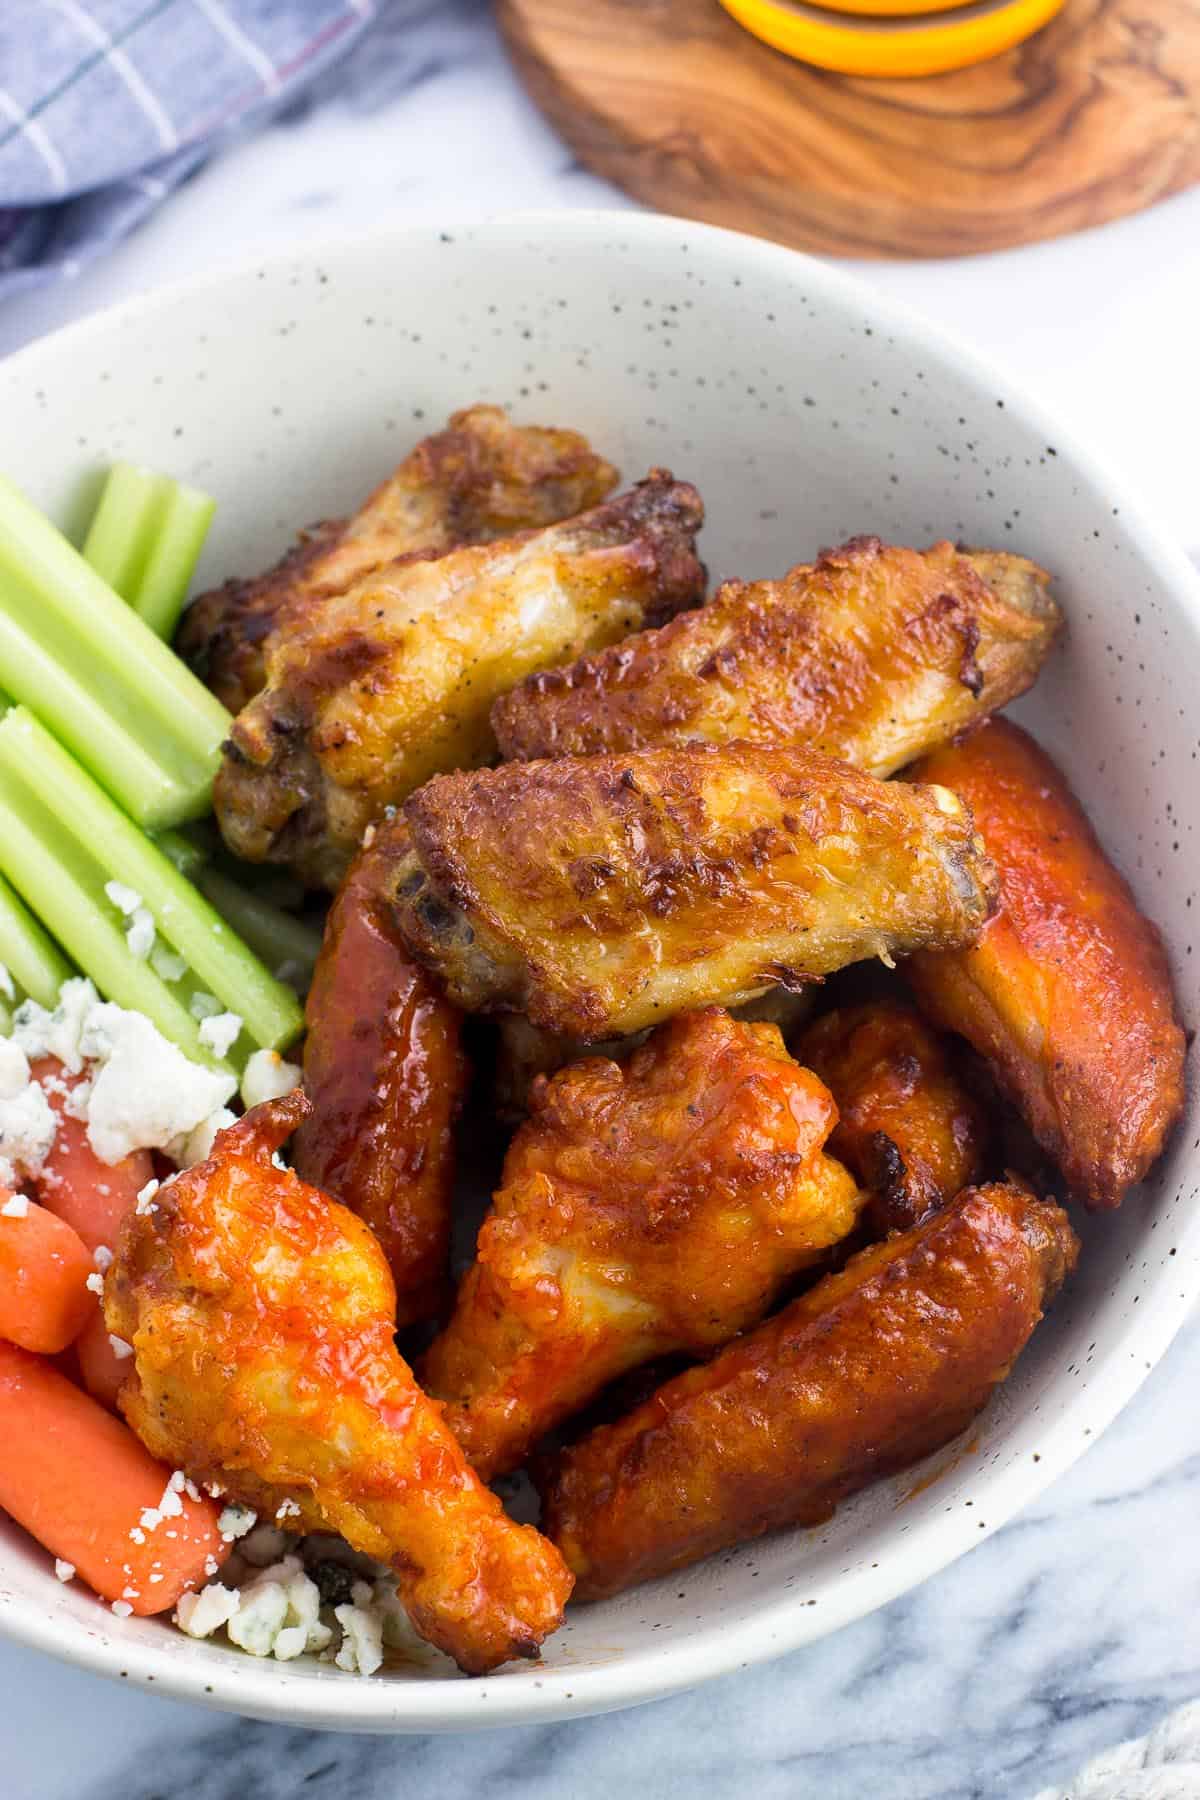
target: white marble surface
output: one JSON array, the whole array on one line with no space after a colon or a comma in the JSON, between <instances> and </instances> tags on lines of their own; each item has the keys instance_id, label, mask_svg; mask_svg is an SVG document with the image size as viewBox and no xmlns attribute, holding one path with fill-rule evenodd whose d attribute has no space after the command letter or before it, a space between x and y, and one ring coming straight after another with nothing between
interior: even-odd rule
<instances>
[{"instance_id":1,"label":"white marble surface","mask_svg":"<svg viewBox=\"0 0 1200 1800\"><path fill-rule=\"evenodd\" d=\"M1193 1323L1106 1439L1032 1511L911 1596L810 1650L683 1697L601 1720L452 1739L362 1740L247 1723L116 1687L0 1644L3 1800L288 1800L297 1795L375 1800L477 1791L492 1800L595 1800L622 1785L654 1799L822 1796L822 1800L1024 1800L1114 1740L1145 1731L1171 1706L1200 1693L1200 1532L1200 1428L1191 1369L1200 1353L1200 1321ZM520 95L479 0L395 1L380 32L359 51L341 93L323 95L197 176L138 237L80 280L0 306L0 354L118 298L264 248L404 218L449 220L509 208L629 204L580 168ZM1187 544L1200 546L1194 443L1200 388L1194 321L1200 317L1200 191L1133 220L1055 244L952 264L863 265L860 272L988 351L1081 427Z\"/></svg>"}]
</instances>

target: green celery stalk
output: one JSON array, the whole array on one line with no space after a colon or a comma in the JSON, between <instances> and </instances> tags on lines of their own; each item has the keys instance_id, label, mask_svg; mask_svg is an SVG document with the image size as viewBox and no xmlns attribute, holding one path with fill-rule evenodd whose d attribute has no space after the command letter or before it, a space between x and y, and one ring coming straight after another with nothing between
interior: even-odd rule
<instances>
[{"instance_id":1,"label":"green celery stalk","mask_svg":"<svg viewBox=\"0 0 1200 1800\"><path fill-rule=\"evenodd\" d=\"M286 962L294 962L306 978L310 977L321 947L321 932L243 888L215 869L205 866L195 878L198 886L230 926L272 968Z\"/></svg>"},{"instance_id":2,"label":"green celery stalk","mask_svg":"<svg viewBox=\"0 0 1200 1800\"><path fill-rule=\"evenodd\" d=\"M187 1006L149 966L132 954L103 894L104 874L63 824L53 816L8 766L0 767L0 833L6 874L31 909L46 923L105 997L147 1016L163 1034L193 1060L217 1069L228 1068L200 1040L197 1023Z\"/></svg>"},{"instance_id":3,"label":"green celery stalk","mask_svg":"<svg viewBox=\"0 0 1200 1800\"><path fill-rule=\"evenodd\" d=\"M0 636L0 684L37 714L143 827L161 829L204 814L211 804L211 783L231 721L225 708L12 484L0 476L0 612L7 628Z\"/></svg>"},{"instance_id":4,"label":"green celery stalk","mask_svg":"<svg viewBox=\"0 0 1200 1800\"><path fill-rule=\"evenodd\" d=\"M29 911L9 884L0 875L0 960L21 992L50 1010L56 1005L59 988L75 971L39 922Z\"/></svg>"},{"instance_id":5,"label":"green celery stalk","mask_svg":"<svg viewBox=\"0 0 1200 1800\"><path fill-rule=\"evenodd\" d=\"M83 557L164 641L172 636L215 510L215 502L205 493L141 466L120 461L111 468L83 548Z\"/></svg>"},{"instance_id":6,"label":"green celery stalk","mask_svg":"<svg viewBox=\"0 0 1200 1800\"><path fill-rule=\"evenodd\" d=\"M62 822L105 874L134 889L152 914L158 931L185 959L194 976L226 1007L242 1016L247 1035L261 1047L282 1050L296 1040L303 1027L303 1016L294 992L270 974L164 854L122 812L25 708L15 708L0 719L0 770L20 780L54 820ZM37 908L48 924L54 923L41 907ZM56 933L75 955L73 945ZM9 877L21 886L14 870Z\"/></svg>"},{"instance_id":7,"label":"green celery stalk","mask_svg":"<svg viewBox=\"0 0 1200 1800\"><path fill-rule=\"evenodd\" d=\"M176 830L167 830L153 834L153 841L176 870L193 882L208 860L205 851L190 838Z\"/></svg>"}]
</instances>

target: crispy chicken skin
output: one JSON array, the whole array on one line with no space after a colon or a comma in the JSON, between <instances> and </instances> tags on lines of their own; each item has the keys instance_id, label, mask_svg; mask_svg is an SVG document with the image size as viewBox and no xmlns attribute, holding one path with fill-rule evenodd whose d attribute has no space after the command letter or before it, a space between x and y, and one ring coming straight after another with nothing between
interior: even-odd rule
<instances>
[{"instance_id":1,"label":"crispy chicken skin","mask_svg":"<svg viewBox=\"0 0 1200 1800\"><path fill-rule=\"evenodd\" d=\"M483 545L452 550L438 559L394 561L340 594L327 594L289 619L266 643L268 685L235 720L213 793L218 820L230 848L248 860L287 862L313 885L337 886L367 826L436 772L486 763L496 750L488 717L493 699L531 670L569 659L701 600L705 573L693 546L704 512L695 489L656 470L634 489L570 521Z\"/></svg>"},{"instance_id":2,"label":"crispy chicken skin","mask_svg":"<svg viewBox=\"0 0 1200 1800\"><path fill-rule=\"evenodd\" d=\"M493 708L493 723L504 755L520 759L616 751L656 744L742 739L806 744L883 777L1030 687L1060 627L1046 572L1022 558L1001 553L960 554L944 541L921 553L864 536L793 569L782 581L726 582L704 609L560 669L529 676Z\"/></svg>"},{"instance_id":3,"label":"crispy chicken skin","mask_svg":"<svg viewBox=\"0 0 1200 1800\"><path fill-rule=\"evenodd\" d=\"M134 1346L133 1376L121 1390L121 1410L152 1453L201 1482L217 1481L235 1497L269 1516L291 1500L298 1531L330 1530L391 1568L417 1630L471 1673L483 1673L515 1656L531 1657L559 1623L572 1582L556 1551L532 1528L515 1524L470 1468L438 1408L425 1398L393 1344L395 1297L387 1265L370 1229L356 1216L271 1160L309 1108L297 1093L257 1108L217 1138L211 1157L161 1186L149 1213L130 1217L105 1284L106 1324Z\"/></svg>"},{"instance_id":4,"label":"crispy chicken skin","mask_svg":"<svg viewBox=\"0 0 1200 1800\"><path fill-rule=\"evenodd\" d=\"M671 1380L622 1421L598 1429L565 1453L544 1494L543 1523L577 1577L576 1598L597 1600L775 1528L821 1523L847 1496L940 1448L969 1424L1010 1369L1076 1258L1078 1246L1063 1210L1014 1185L970 1188L927 1221L869 1248L710 1361Z\"/></svg>"},{"instance_id":5,"label":"crispy chicken skin","mask_svg":"<svg viewBox=\"0 0 1200 1800\"><path fill-rule=\"evenodd\" d=\"M533 1082L538 1075L548 1075L589 1055L600 1055L619 1061L632 1054L649 1035L647 1030L589 1045L585 1040L560 1035L535 1026L522 1014L500 1014L496 1020L496 1048L493 1075L493 1097L498 1117L514 1123L527 1115ZM731 1010L733 1017L752 1023L776 1024L787 1043L812 1012L812 990L792 991L776 986Z\"/></svg>"},{"instance_id":6,"label":"crispy chicken skin","mask_svg":"<svg viewBox=\"0 0 1200 1800\"><path fill-rule=\"evenodd\" d=\"M1026 733L1004 721L993 721L965 742L938 752L915 770L915 780L949 785L969 804L1000 877L1000 907L973 948L915 957L906 970L923 1010L940 1027L959 1032L988 1060L994 1074L1077 1195L1093 1210L1113 1209L1156 1159L1183 1105L1185 1040L1178 1021L1167 960L1157 929L1140 913L1130 889L1108 860L1062 774Z\"/></svg>"},{"instance_id":7,"label":"crispy chicken skin","mask_svg":"<svg viewBox=\"0 0 1200 1800\"><path fill-rule=\"evenodd\" d=\"M404 555L440 555L459 544L483 543L524 529L543 527L600 503L616 484L616 471L576 432L514 425L498 407L481 405L454 414L444 429L423 440L350 519L326 521L310 529L273 569L256 578L233 580L197 598L181 620L175 646L232 712L238 713L266 684L265 641L287 609L304 606L328 594L341 593L380 566Z\"/></svg>"},{"instance_id":8,"label":"crispy chicken skin","mask_svg":"<svg viewBox=\"0 0 1200 1800\"><path fill-rule=\"evenodd\" d=\"M514 765L432 780L407 803L415 850L392 871L400 930L417 956L444 979L449 995L468 1010L517 1010L548 1030L593 1040L631 1032L703 1003L736 1004L774 983L799 986L857 959L971 942L990 909L993 877L964 806L946 793L917 808L915 787L882 782L809 750L736 743Z\"/></svg>"},{"instance_id":9,"label":"crispy chicken skin","mask_svg":"<svg viewBox=\"0 0 1200 1800\"><path fill-rule=\"evenodd\" d=\"M783 1282L852 1230L859 1208L858 1186L842 1166L822 1152L838 1114L826 1087L787 1055L777 1027L740 1023L715 1006L661 1026L625 1065L594 1057L534 1083L531 1117L516 1135L450 1324L430 1348L420 1371L428 1392L447 1403L445 1416L482 1479L519 1467L534 1442L593 1397L609 1381L642 1362L674 1352L704 1355L761 1318Z\"/></svg>"},{"instance_id":10,"label":"crispy chicken skin","mask_svg":"<svg viewBox=\"0 0 1200 1800\"><path fill-rule=\"evenodd\" d=\"M829 1146L868 1191L870 1220L878 1233L907 1229L947 1202L982 1175L989 1134L983 1110L954 1073L945 1044L914 1008L899 1001L881 1001L829 1012L809 1027L796 1046L796 1058L827 1084L838 1107L839 1121Z\"/></svg>"},{"instance_id":11,"label":"crispy chicken skin","mask_svg":"<svg viewBox=\"0 0 1200 1800\"><path fill-rule=\"evenodd\" d=\"M447 1299L454 1153L453 1130L470 1075L461 1046L460 1015L405 949L381 893L394 839L408 835L401 819L380 828L378 837L359 854L331 909L307 1002L303 1078L313 1109L297 1131L292 1162L302 1178L343 1202L372 1228L387 1258L397 1292L397 1324L403 1326L438 1315Z\"/></svg>"}]
</instances>

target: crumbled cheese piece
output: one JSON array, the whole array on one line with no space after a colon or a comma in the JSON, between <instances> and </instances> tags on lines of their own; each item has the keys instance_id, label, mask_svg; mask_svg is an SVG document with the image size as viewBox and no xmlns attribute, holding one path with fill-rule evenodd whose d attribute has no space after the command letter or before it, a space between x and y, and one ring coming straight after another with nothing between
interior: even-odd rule
<instances>
[{"instance_id":1,"label":"crumbled cheese piece","mask_svg":"<svg viewBox=\"0 0 1200 1800\"><path fill-rule=\"evenodd\" d=\"M343 1631L343 1639L335 1658L336 1665L345 1672L367 1675L375 1673L383 1662L383 1644L382 1621L374 1609L372 1588L366 1582L355 1582L352 1589L352 1602L334 1607L334 1616Z\"/></svg>"},{"instance_id":2,"label":"crumbled cheese piece","mask_svg":"<svg viewBox=\"0 0 1200 1800\"><path fill-rule=\"evenodd\" d=\"M207 1637L227 1623L237 1612L241 1599L240 1590L227 1588L219 1583L211 1583L198 1592L185 1593L178 1601L175 1613L176 1624L187 1634L196 1638Z\"/></svg>"},{"instance_id":3,"label":"crumbled cheese piece","mask_svg":"<svg viewBox=\"0 0 1200 1800\"><path fill-rule=\"evenodd\" d=\"M200 1022L198 1034L201 1042L219 1058L226 1056L241 1032L244 1023L241 1017L230 1010L206 1017Z\"/></svg>"},{"instance_id":4,"label":"crumbled cheese piece","mask_svg":"<svg viewBox=\"0 0 1200 1800\"><path fill-rule=\"evenodd\" d=\"M185 1490L187 1483L187 1478L184 1470L178 1469L172 1472L168 1482L168 1488L178 1494Z\"/></svg>"},{"instance_id":5,"label":"crumbled cheese piece","mask_svg":"<svg viewBox=\"0 0 1200 1800\"><path fill-rule=\"evenodd\" d=\"M10 1188L16 1188L24 1176L36 1177L40 1172L53 1145L57 1127L56 1117L41 1087L30 1081L15 1094L0 1098L0 1184Z\"/></svg>"},{"instance_id":6,"label":"crumbled cheese piece","mask_svg":"<svg viewBox=\"0 0 1200 1800\"><path fill-rule=\"evenodd\" d=\"M300 1515L301 1509L298 1503L290 1497L284 1499L276 1509L275 1516L277 1520Z\"/></svg>"},{"instance_id":7,"label":"crumbled cheese piece","mask_svg":"<svg viewBox=\"0 0 1200 1800\"><path fill-rule=\"evenodd\" d=\"M148 959L156 941L156 931L154 917L146 907L139 907L134 914L125 934L127 946L134 957L144 961Z\"/></svg>"},{"instance_id":8,"label":"crumbled cheese piece","mask_svg":"<svg viewBox=\"0 0 1200 1800\"><path fill-rule=\"evenodd\" d=\"M105 885L105 894L118 911L129 918L143 905L141 894L127 885L115 880L110 880Z\"/></svg>"},{"instance_id":9,"label":"crumbled cheese piece","mask_svg":"<svg viewBox=\"0 0 1200 1800\"><path fill-rule=\"evenodd\" d=\"M0 1208L0 1217L19 1219L25 1218L28 1214L29 1204L28 1199L23 1194L12 1194Z\"/></svg>"},{"instance_id":10,"label":"crumbled cheese piece","mask_svg":"<svg viewBox=\"0 0 1200 1800\"><path fill-rule=\"evenodd\" d=\"M113 1259L113 1251L107 1246L102 1244L95 1247L93 1254L93 1261L96 1268L101 1274L105 1273L112 1263Z\"/></svg>"},{"instance_id":11,"label":"crumbled cheese piece","mask_svg":"<svg viewBox=\"0 0 1200 1800\"><path fill-rule=\"evenodd\" d=\"M222 1107L200 1122L182 1142L172 1147L172 1153L180 1168L188 1168L210 1156L216 1135L236 1122L236 1116L228 1108Z\"/></svg>"},{"instance_id":12,"label":"crumbled cheese piece","mask_svg":"<svg viewBox=\"0 0 1200 1800\"><path fill-rule=\"evenodd\" d=\"M16 993L14 982L10 972L5 964L0 963L0 993L10 1003L15 1001Z\"/></svg>"},{"instance_id":13,"label":"crumbled cheese piece","mask_svg":"<svg viewBox=\"0 0 1200 1800\"><path fill-rule=\"evenodd\" d=\"M54 1567L56 1578L61 1582L66 1583L71 1581L76 1573L75 1565L64 1559L56 1558Z\"/></svg>"},{"instance_id":14,"label":"crumbled cheese piece","mask_svg":"<svg viewBox=\"0 0 1200 1800\"><path fill-rule=\"evenodd\" d=\"M10 1038L0 1036L0 1100L15 1099L27 1086L30 1079L29 1061L20 1044Z\"/></svg>"},{"instance_id":15,"label":"crumbled cheese piece","mask_svg":"<svg viewBox=\"0 0 1200 1800\"><path fill-rule=\"evenodd\" d=\"M256 1574L239 1591L239 1605L224 1623L230 1641L257 1656L289 1660L307 1650L321 1650L329 1645L333 1633L320 1619L320 1595L315 1583L304 1573L299 1557L289 1556Z\"/></svg>"},{"instance_id":16,"label":"crumbled cheese piece","mask_svg":"<svg viewBox=\"0 0 1200 1800\"><path fill-rule=\"evenodd\" d=\"M298 1065L287 1062L274 1051L262 1048L248 1058L241 1082L241 1097L247 1109L264 1101L283 1097L299 1086L302 1078L302 1070Z\"/></svg>"},{"instance_id":17,"label":"crumbled cheese piece","mask_svg":"<svg viewBox=\"0 0 1200 1800\"><path fill-rule=\"evenodd\" d=\"M179 1492L168 1484L158 1504L158 1510L162 1518L180 1517L184 1511Z\"/></svg>"},{"instance_id":18,"label":"crumbled cheese piece","mask_svg":"<svg viewBox=\"0 0 1200 1800\"><path fill-rule=\"evenodd\" d=\"M56 1007L51 1012L31 1000L25 1001L14 1015L12 1036L32 1062L51 1055L75 1075L83 1066L82 1040L87 1019L98 1003L96 989L87 978L72 978L63 984Z\"/></svg>"},{"instance_id":19,"label":"crumbled cheese piece","mask_svg":"<svg viewBox=\"0 0 1200 1800\"><path fill-rule=\"evenodd\" d=\"M135 1215L144 1216L157 1209L152 1206L154 1195L158 1192L160 1184L157 1179L151 1178L138 1192L135 1205Z\"/></svg>"},{"instance_id":20,"label":"crumbled cheese piece","mask_svg":"<svg viewBox=\"0 0 1200 1800\"><path fill-rule=\"evenodd\" d=\"M87 1289L98 1296L103 1296L103 1276L98 1272L92 1272L87 1276L85 1284Z\"/></svg>"},{"instance_id":21,"label":"crumbled cheese piece","mask_svg":"<svg viewBox=\"0 0 1200 1800\"><path fill-rule=\"evenodd\" d=\"M92 1082L86 1079L77 1081L70 1089L66 1090L61 1110L68 1116L82 1122L86 1122L92 1093ZM102 1194L107 1194L110 1190L102 1184L98 1184L98 1191ZM49 1082L43 1079L43 1087L52 1092ZM66 1084L58 1083L59 1088Z\"/></svg>"},{"instance_id":22,"label":"crumbled cheese piece","mask_svg":"<svg viewBox=\"0 0 1200 1800\"><path fill-rule=\"evenodd\" d=\"M162 941L157 940L150 952L150 963L154 971L164 981L171 983L179 981L187 971L187 963L184 957L174 952Z\"/></svg>"},{"instance_id":23,"label":"crumbled cheese piece","mask_svg":"<svg viewBox=\"0 0 1200 1800\"><path fill-rule=\"evenodd\" d=\"M146 1508L140 1513L139 1524L144 1531L155 1531L162 1522L162 1515L158 1508Z\"/></svg>"},{"instance_id":24,"label":"crumbled cheese piece","mask_svg":"<svg viewBox=\"0 0 1200 1800\"><path fill-rule=\"evenodd\" d=\"M214 995L202 991L194 994L189 1003L189 1009L193 1018L199 1021L218 1015L222 1010L221 1004Z\"/></svg>"},{"instance_id":25,"label":"crumbled cheese piece","mask_svg":"<svg viewBox=\"0 0 1200 1800\"><path fill-rule=\"evenodd\" d=\"M118 1335L109 1333L109 1340L114 1356L117 1360L123 1360L131 1357L134 1353L132 1345Z\"/></svg>"},{"instance_id":26,"label":"crumbled cheese piece","mask_svg":"<svg viewBox=\"0 0 1200 1800\"><path fill-rule=\"evenodd\" d=\"M99 1064L88 1109L88 1142L103 1162L115 1163L136 1148L166 1147L172 1140L185 1135L230 1099L236 1087L235 1078L195 1065L157 1031L149 1018L103 1003L91 1009L81 1048Z\"/></svg>"},{"instance_id":27,"label":"crumbled cheese piece","mask_svg":"<svg viewBox=\"0 0 1200 1800\"><path fill-rule=\"evenodd\" d=\"M114 1600L110 1605L110 1611L119 1618L126 1618L132 1615L133 1607L125 1600Z\"/></svg>"},{"instance_id":28,"label":"crumbled cheese piece","mask_svg":"<svg viewBox=\"0 0 1200 1800\"><path fill-rule=\"evenodd\" d=\"M201 1491L195 1482L189 1477L185 1477L184 1482L184 1490L191 1499L196 1502L200 1502L202 1498Z\"/></svg>"},{"instance_id":29,"label":"crumbled cheese piece","mask_svg":"<svg viewBox=\"0 0 1200 1800\"><path fill-rule=\"evenodd\" d=\"M219 1533L225 1541L232 1542L244 1536L251 1531L257 1522L257 1515L255 1510L233 1501L225 1507L219 1515L218 1524Z\"/></svg>"},{"instance_id":30,"label":"crumbled cheese piece","mask_svg":"<svg viewBox=\"0 0 1200 1800\"><path fill-rule=\"evenodd\" d=\"M140 1526L136 1526L130 1529L129 1536L130 1540L139 1545L144 1545L146 1541L146 1533Z\"/></svg>"}]
</instances>

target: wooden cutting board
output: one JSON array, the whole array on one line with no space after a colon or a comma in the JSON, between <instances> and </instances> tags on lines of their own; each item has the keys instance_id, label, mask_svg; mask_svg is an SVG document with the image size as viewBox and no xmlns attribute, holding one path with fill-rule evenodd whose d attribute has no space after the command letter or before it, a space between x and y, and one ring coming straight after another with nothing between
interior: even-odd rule
<instances>
[{"instance_id":1,"label":"wooden cutting board","mask_svg":"<svg viewBox=\"0 0 1200 1800\"><path fill-rule=\"evenodd\" d=\"M498 0L498 18L511 54L534 99L586 164L655 208L752 232L808 250L857 257L955 256L1025 243L1105 223L1200 182L1200 0L1073 0L1040 34L994 61L961 72L912 80L869 80L829 74L790 60L744 32L713 0Z\"/></svg>"}]
</instances>

